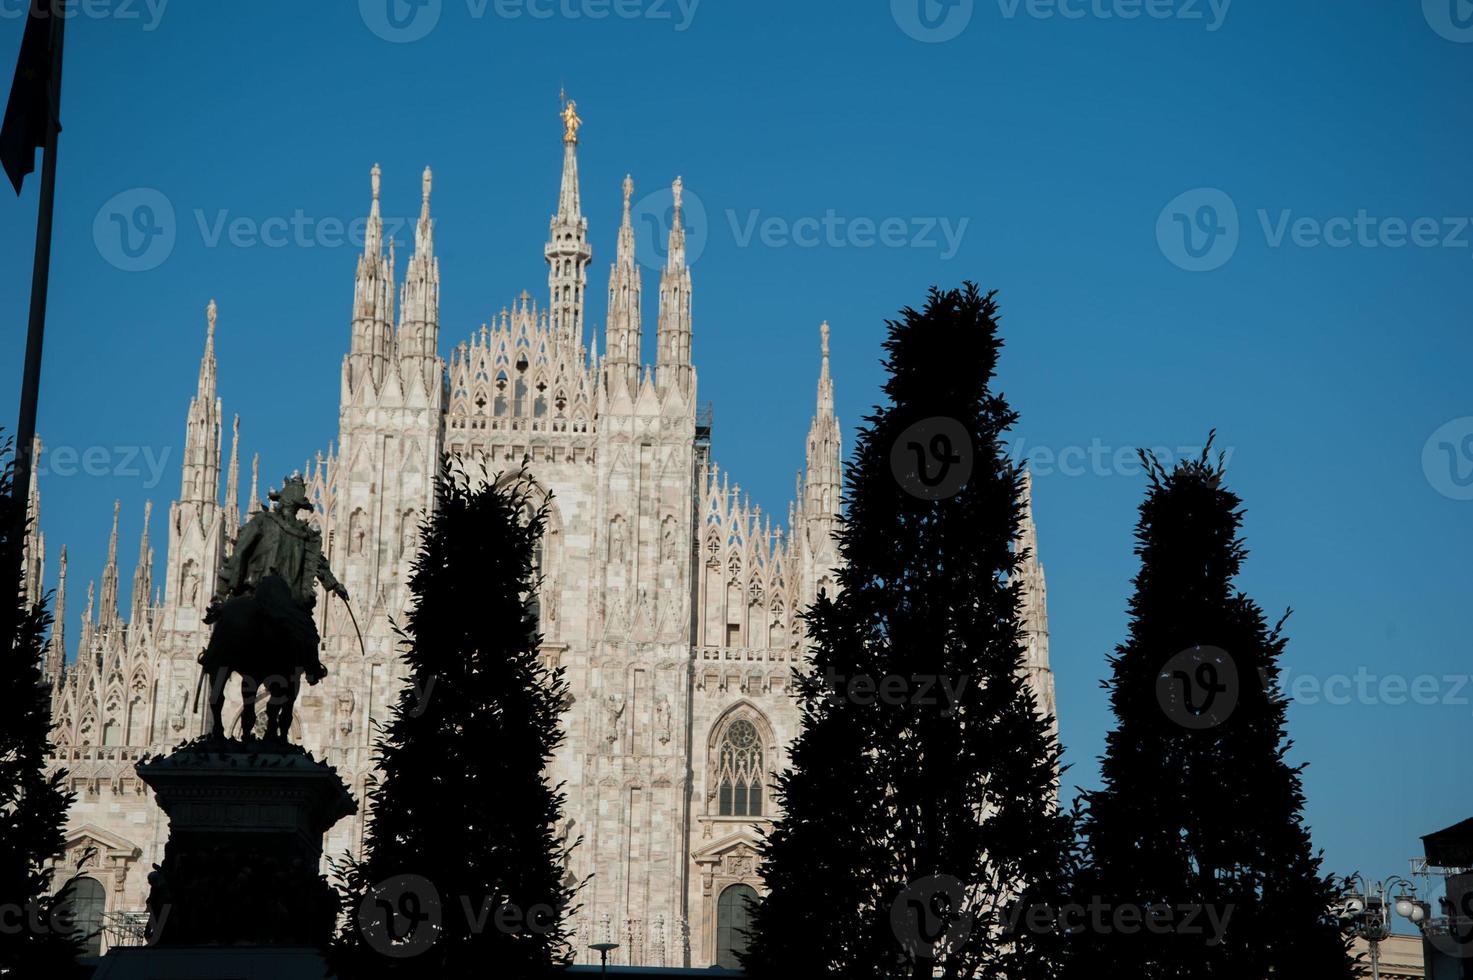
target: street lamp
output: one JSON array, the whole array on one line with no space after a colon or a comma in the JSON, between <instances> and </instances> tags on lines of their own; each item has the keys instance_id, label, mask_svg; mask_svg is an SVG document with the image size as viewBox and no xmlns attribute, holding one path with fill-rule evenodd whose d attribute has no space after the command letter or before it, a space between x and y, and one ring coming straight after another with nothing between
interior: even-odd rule
<instances>
[{"instance_id":1,"label":"street lamp","mask_svg":"<svg viewBox=\"0 0 1473 980\"><path fill-rule=\"evenodd\" d=\"M1391 933L1392 912L1420 926L1427 914L1427 905L1416 898L1414 885L1404 877L1394 875L1376 883L1356 873L1346 879L1341 904L1338 911L1342 929L1351 936L1365 940L1369 945L1373 980L1379 980L1379 946ZM1394 886L1397 891L1395 898L1390 897Z\"/></svg>"},{"instance_id":2,"label":"street lamp","mask_svg":"<svg viewBox=\"0 0 1473 980\"><path fill-rule=\"evenodd\" d=\"M607 975L607 965L608 953L613 950L619 948L619 944L608 942L601 942L590 945L590 949L600 952L601 958L601 975Z\"/></svg>"}]
</instances>

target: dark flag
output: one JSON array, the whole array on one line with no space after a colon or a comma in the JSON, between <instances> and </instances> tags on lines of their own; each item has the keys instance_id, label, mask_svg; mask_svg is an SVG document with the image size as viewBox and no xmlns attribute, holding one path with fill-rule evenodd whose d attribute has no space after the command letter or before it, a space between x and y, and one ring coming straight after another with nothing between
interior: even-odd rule
<instances>
[{"instance_id":1,"label":"dark flag","mask_svg":"<svg viewBox=\"0 0 1473 980\"><path fill-rule=\"evenodd\" d=\"M23 36L15 74L0 133L0 162L19 195L24 177L35 170L35 151L46 145L48 124L54 100L50 91L53 68L52 18L48 0L32 0Z\"/></svg>"}]
</instances>

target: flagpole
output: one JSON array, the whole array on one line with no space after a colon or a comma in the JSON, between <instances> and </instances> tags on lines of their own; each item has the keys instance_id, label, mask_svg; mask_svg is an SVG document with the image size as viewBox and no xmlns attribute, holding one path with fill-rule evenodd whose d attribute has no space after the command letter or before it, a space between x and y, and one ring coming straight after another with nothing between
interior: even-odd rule
<instances>
[{"instance_id":1,"label":"flagpole","mask_svg":"<svg viewBox=\"0 0 1473 980\"><path fill-rule=\"evenodd\" d=\"M43 159L28 329L16 439L13 493L19 504L16 508L19 522L16 541L24 541L28 511L28 498L31 474L36 461L32 459L35 436L45 319L48 293L57 159L60 125L59 121L66 8L64 2L47 13L51 20L51 77L49 90L50 102ZM17 548L15 553L19 564L13 571L12 582L18 583L23 573L24 548Z\"/></svg>"}]
</instances>

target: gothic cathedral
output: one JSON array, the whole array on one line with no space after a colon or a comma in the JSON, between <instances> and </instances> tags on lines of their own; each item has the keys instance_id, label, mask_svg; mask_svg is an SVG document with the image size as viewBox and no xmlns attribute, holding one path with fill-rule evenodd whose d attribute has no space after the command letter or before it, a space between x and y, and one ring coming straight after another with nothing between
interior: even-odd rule
<instances>
[{"instance_id":1,"label":"gothic cathedral","mask_svg":"<svg viewBox=\"0 0 1473 980\"><path fill-rule=\"evenodd\" d=\"M526 293L442 357L428 168L412 256L396 291L395 243L383 244L379 168L374 168L365 248L357 263L349 350L342 364L338 440L305 473L332 566L352 594L367 654L342 604L320 596L317 608L329 677L303 692L291 736L337 769L361 802L373 783L371 734L397 696L401 676L391 624L409 603L406 580L442 453L457 454L496 475L526 467L551 507L540 559L545 584L537 598L547 661L566 668L573 699L563 718L568 737L549 775L567 790L564 835L583 838L570 873L590 879L571 927L579 962L597 962L589 943L619 942L615 962L660 966L731 965L748 896L760 891L755 842L774 814L771 785L799 719L789 694L791 672L804 656L799 612L834 581L842 476L827 323L822 326L816 406L806 442L806 465L784 527L750 504L712 459L710 415L698 410L691 271L687 263L679 179L659 293L654 365L641 358L642 282L631 215L632 180L623 182L623 217L610 274L603 353L584 328L591 249L577 171L578 118L566 110L560 194L547 239L548 302L541 307ZM210 302L197 393L189 405L179 498L169 507L165 580L156 590L147 508L128 616L119 610L117 509L99 595L90 585L75 657L67 662L65 551L61 551L54 627L44 665L52 684L55 758L78 795L53 885L75 878L106 924L101 945L132 942L142 919L149 871L162 855L168 824L134 773L134 762L202 732L207 713L193 704L207 607L218 568L242 522L237 416L220 502L224 418L217 394L216 305ZM1024 572L1029 674L1042 705L1054 712L1044 581L1030 508L1019 544L1032 550ZM327 854L358 849L365 825L362 811L328 836ZM28 543L27 592L40 598L46 542L35 528ZM261 507L253 465L246 515Z\"/></svg>"}]
</instances>

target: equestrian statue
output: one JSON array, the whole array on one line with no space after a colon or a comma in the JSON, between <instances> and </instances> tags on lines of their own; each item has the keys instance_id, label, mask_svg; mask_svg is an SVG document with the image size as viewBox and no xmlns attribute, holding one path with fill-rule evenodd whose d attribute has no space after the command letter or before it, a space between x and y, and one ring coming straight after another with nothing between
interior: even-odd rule
<instances>
[{"instance_id":1,"label":"equestrian statue","mask_svg":"<svg viewBox=\"0 0 1473 980\"><path fill-rule=\"evenodd\" d=\"M266 740L286 743L302 676L314 686L328 673L319 656L320 639L313 614L317 581L347 604L349 593L334 575L323 553L321 532L298 515L311 507L303 479L296 475L286 479L280 491L269 494L276 508L258 511L239 533L230 558L220 567L215 594L204 620L215 627L201 658L201 684L210 683L211 738L225 738L222 716L226 684L232 672L241 676L241 739L255 740L256 704L261 686L268 691Z\"/></svg>"}]
</instances>

